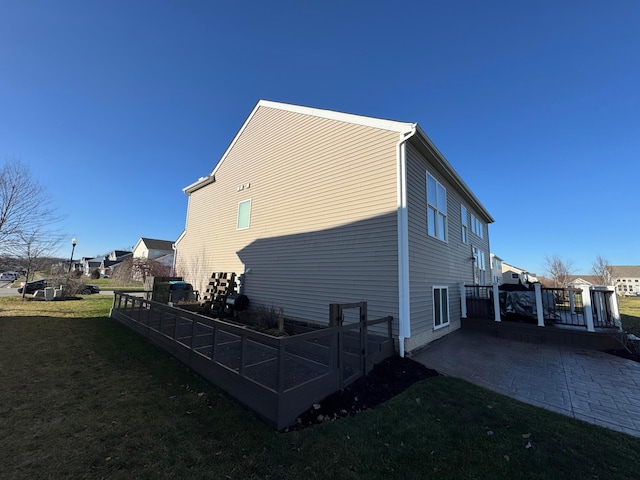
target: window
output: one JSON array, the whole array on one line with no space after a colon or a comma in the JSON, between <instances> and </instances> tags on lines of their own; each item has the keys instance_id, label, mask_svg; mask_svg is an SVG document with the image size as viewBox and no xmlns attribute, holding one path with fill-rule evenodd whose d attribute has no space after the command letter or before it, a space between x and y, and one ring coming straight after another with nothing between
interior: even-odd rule
<instances>
[{"instance_id":1,"label":"window","mask_svg":"<svg viewBox=\"0 0 640 480\"><path fill-rule=\"evenodd\" d=\"M449 312L448 291L448 287L433 287L434 323L434 330L445 326L449 324Z\"/></svg>"},{"instance_id":2,"label":"window","mask_svg":"<svg viewBox=\"0 0 640 480\"><path fill-rule=\"evenodd\" d=\"M248 229L250 224L251 201L250 199L241 202L238 204L237 225L238 230L244 229Z\"/></svg>"},{"instance_id":3,"label":"window","mask_svg":"<svg viewBox=\"0 0 640 480\"><path fill-rule=\"evenodd\" d=\"M427 173L427 224L428 234L443 241L447 241L447 207L446 190L436 179Z\"/></svg>"},{"instance_id":4,"label":"window","mask_svg":"<svg viewBox=\"0 0 640 480\"><path fill-rule=\"evenodd\" d=\"M461 236L462 243L466 244L467 242L468 230L468 223L467 217L468 219L467 211L466 207L465 207L461 205L461 215L462 233L461 231L462 238Z\"/></svg>"},{"instance_id":5,"label":"window","mask_svg":"<svg viewBox=\"0 0 640 480\"><path fill-rule=\"evenodd\" d=\"M483 238L484 234L484 226L480 220L478 220L472 213L471 218L471 222L472 232L479 236L481 238Z\"/></svg>"},{"instance_id":6,"label":"window","mask_svg":"<svg viewBox=\"0 0 640 480\"><path fill-rule=\"evenodd\" d=\"M515 273L512 273L511 276L512 279L519 279L519 274Z\"/></svg>"},{"instance_id":7,"label":"window","mask_svg":"<svg viewBox=\"0 0 640 480\"><path fill-rule=\"evenodd\" d=\"M485 256L485 252L480 250L476 247L472 247L472 253L474 261L474 283L477 285L485 285L486 281L486 271Z\"/></svg>"}]
</instances>

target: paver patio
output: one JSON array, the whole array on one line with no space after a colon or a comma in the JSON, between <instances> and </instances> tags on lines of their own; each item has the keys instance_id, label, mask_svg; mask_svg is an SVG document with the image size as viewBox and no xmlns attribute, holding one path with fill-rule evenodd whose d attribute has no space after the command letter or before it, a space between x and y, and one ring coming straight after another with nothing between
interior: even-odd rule
<instances>
[{"instance_id":1,"label":"paver patio","mask_svg":"<svg viewBox=\"0 0 640 480\"><path fill-rule=\"evenodd\" d=\"M527 403L635 436L640 437L640 363L625 359L602 352L550 344L534 344L499 338L479 332L460 329L428 346L412 355L413 359L443 374L460 378Z\"/></svg>"}]
</instances>

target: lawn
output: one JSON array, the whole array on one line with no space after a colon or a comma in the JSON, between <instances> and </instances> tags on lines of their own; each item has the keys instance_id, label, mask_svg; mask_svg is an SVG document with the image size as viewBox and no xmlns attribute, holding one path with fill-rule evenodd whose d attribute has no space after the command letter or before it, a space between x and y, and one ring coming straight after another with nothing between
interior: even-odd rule
<instances>
[{"instance_id":1,"label":"lawn","mask_svg":"<svg viewBox=\"0 0 640 480\"><path fill-rule=\"evenodd\" d=\"M337 479L413 479L432 478L455 479L635 479L640 468L640 440L533 407L453 378L437 377L423 381L378 408L320 426L289 433L277 433L199 377L107 317L111 298L96 295L69 302L23 302L11 297L0 298L0 456L3 478L94 478Z\"/></svg>"},{"instance_id":2,"label":"lawn","mask_svg":"<svg viewBox=\"0 0 640 480\"><path fill-rule=\"evenodd\" d=\"M636 336L640 337L640 297L619 297L619 303L622 325L625 330L636 335Z\"/></svg>"}]
</instances>

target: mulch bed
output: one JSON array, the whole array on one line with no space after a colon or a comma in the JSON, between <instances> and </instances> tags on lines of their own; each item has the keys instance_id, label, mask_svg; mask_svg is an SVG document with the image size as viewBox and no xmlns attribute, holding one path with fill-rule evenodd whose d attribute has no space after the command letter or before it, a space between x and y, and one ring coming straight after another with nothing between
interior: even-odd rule
<instances>
[{"instance_id":1,"label":"mulch bed","mask_svg":"<svg viewBox=\"0 0 640 480\"><path fill-rule=\"evenodd\" d=\"M420 380L440 375L437 371L430 369L419 363L406 357L392 356L375 366L369 374L357 380L346 388L328 396L299 417L296 422L284 431L300 430L311 426L328 422L340 418L354 415L360 411L373 408L402 392Z\"/></svg>"}]
</instances>

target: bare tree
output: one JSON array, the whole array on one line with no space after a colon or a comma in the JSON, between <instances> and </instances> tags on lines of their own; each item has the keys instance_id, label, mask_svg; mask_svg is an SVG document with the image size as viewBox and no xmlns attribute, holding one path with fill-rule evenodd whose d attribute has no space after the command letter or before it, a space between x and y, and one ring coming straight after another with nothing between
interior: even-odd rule
<instances>
[{"instance_id":1,"label":"bare tree","mask_svg":"<svg viewBox=\"0 0 640 480\"><path fill-rule=\"evenodd\" d=\"M573 263L569 260L564 260L554 254L552 257L546 256L544 266L549 278L553 283L554 287L566 287L570 280L570 277L573 272Z\"/></svg>"},{"instance_id":2,"label":"bare tree","mask_svg":"<svg viewBox=\"0 0 640 480\"><path fill-rule=\"evenodd\" d=\"M48 232L36 229L30 232L26 232L22 230L15 233L12 237L12 241L5 245L15 259L15 263L26 270L26 282L37 270L44 270L50 263L51 256L56 250L60 242L61 238ZM25 298L26 288L22 291L22 297Z\"/></svg>"},{"instance_id":3,"label":"bare tree","mask_svg":"<svg viewBox=\"0 0 640 480\"><path fill-rule=\"evenodd\" d=\"M201 297L204 295L213 272L207 260L206 250L203 246L198 253L187 258L181 255L176 257L176 275L180 276L193 285L194 289L198 291Z\"/></svg>"},{"instance_id":4,"label":"bare tree","mask_svg":"<svg viewBox=\"0 0 640 480\"><path fill-rule=\"evenodd\" d=\"M50 204L50 200L43 186L34 181L27 166L19 161L6 161L4 165L0 167L0 250L8 250L10 245L15 243L24 245L24 239L59 220Z\"/></svg>"},{"instance_id":5,"label":"bare tree","mask_svg":"<svg viewBox=\"0 0 640 480\"><path fill-rule=\"evenodd\" d=\"M608 286L613 285L613 278L611 266L608 260L602 256L598 255L592 266L592 269L594 276L598 277L599 285Z\"/></svg>"}]
</instances>

